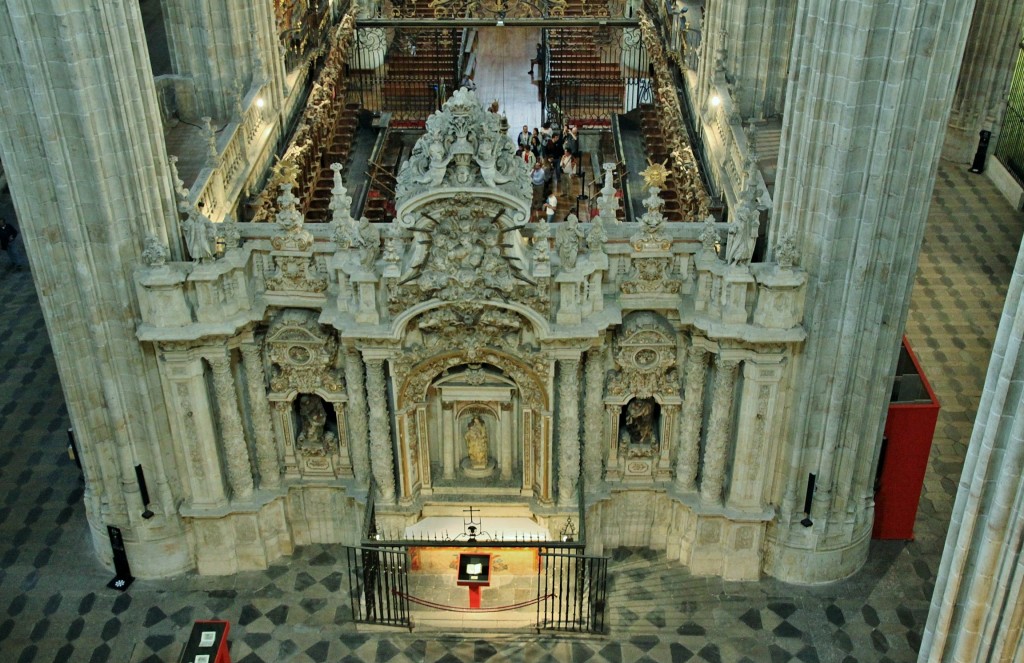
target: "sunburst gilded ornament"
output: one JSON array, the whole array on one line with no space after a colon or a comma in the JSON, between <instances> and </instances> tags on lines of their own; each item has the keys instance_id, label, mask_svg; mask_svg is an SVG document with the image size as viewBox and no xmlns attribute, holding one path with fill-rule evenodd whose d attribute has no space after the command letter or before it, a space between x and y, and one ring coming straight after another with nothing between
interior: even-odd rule
<instances>
[{"instance_id":1,"label":"sunburst gilded ornament","mask_svg":"<svg viewBox=\"0 0 1024 663\"><path fill-rule=\"evenodd\" d=\"M658 163L649 161L649 166L643 171L640 174L644 181L646 188L654 188L663 189L670 173L666 167L664 162Z\"/></svg>"}]
</instances>

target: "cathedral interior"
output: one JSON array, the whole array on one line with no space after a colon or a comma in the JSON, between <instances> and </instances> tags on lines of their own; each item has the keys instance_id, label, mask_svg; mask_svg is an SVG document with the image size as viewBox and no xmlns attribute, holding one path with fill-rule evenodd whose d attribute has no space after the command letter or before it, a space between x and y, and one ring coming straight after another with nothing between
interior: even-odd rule
<instances>
[{"instance_id":1,"label":"cathedral interior","mask_svg":"<svg viewBox=\"0 0 1024 663\"><path fill-rule=\"evenodd\" d=\"M0 476L0 648L6 661L213 661L213 643L199 644L204 620L226 621L232 661L1012 661L1024 656L1022 583L1024 436L1020 432L1024 278L1022 196L1024 69L1017 60L1024 0L737 0L368 1L324 0L8 0L0 10L0 152L8 185L0 211L20 232L0 258Z\"/></svg>"}]
</instances>

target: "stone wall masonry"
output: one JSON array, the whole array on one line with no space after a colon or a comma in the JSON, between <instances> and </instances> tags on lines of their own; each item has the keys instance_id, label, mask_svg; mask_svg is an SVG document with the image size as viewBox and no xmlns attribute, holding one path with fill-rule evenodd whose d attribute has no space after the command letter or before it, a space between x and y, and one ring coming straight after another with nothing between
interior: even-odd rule
<instances>
[{"instance_id":1,"label":"stone wall masonry","mask_svg":"<svg viewBox=\"0 0 1024 663\"><path fill-rule=\"evenodd\" d=\"M86 507L98 554L109 562L108 524L121 527L135 575L143 577L178 573L193 565L176 512L174 467L165 467L157 442L170 436L153 354L135 341L135 321L139 315L131 289L132 273L141 253L143 236L154 235L170 246L172 258L181 258L171 185L152 76L138 4L81 0L55 2L16 0L0 8L0 82L7 96L0 119L0 145L71 417L79 441L87 483ZM154 493L151 506L157 517L145 521L133 465L142 464Z\"/></svg>"}]
</instances>

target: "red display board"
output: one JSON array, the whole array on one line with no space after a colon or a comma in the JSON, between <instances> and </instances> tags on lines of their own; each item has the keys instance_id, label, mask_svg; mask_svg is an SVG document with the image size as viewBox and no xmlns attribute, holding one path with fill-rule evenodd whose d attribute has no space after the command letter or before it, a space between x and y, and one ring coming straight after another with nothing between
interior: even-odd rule
<instances>
[{"instance_id":1,"label":"red display board","mask_svg":"<svg viewBox=\"0 0 1024 663\"><path fill-rule=\"evenodd\" d=\"M875 518L872 536L876 539L914 539L913 530L940 405L905 336L903 346L884 432L886 440L880 460L880 474L875 497Z\"/></svg>"},{"instance_id":2,"label":"red display board","mask_svg":"<svg viewBox=\"0 0 1024 663\"><path fill-rule=\"evenodd\" d=\"M228 647L228 635L230 628L230 623L222 620L197 620L194 624L190 637L180 659L180 663L231 663Z\"/></svg>"}]
</instances>

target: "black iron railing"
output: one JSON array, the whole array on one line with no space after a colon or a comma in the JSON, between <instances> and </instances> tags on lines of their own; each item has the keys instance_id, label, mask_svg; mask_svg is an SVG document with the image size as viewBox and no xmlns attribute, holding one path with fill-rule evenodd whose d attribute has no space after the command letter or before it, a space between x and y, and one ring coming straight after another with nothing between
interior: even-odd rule
<instances>
[{"instance_id":1,"label":"black iron railing","mask_svg":"<svg viewBox=\"0 0 1024 663\"><path fill-rule=\"evenodd\" d=\"M607 572L608 558L583 555L565 551L541 551L537 595L544 598L538 605L537 630L549 630L600 633L605 631Z\"/></svg>"},{"instance_id":2,"label":"black iron railing","mask_svg":"<svg viewBox=\"0 0 1024 663\"><path fill-rule=\"evenodd\" d=\"M408 593L409 558L405 547L392 548L382 547L345 547L348 559L350 597L353 620L357 622L404 627L411 627Z\"/></svg>"},{"instance_id":3,"label":"black iron railing","mask_svg":"<svg viewBox=\"0 0 1024 663\"><path fill-rule=\"evenodd\" d=\"M1024 49L1019 49L1013 77L1008 97L1008 103L995 153L995 155L1020 182L1024 182Z\"/></svg>"}]
</instances>

